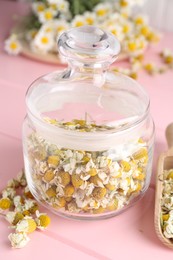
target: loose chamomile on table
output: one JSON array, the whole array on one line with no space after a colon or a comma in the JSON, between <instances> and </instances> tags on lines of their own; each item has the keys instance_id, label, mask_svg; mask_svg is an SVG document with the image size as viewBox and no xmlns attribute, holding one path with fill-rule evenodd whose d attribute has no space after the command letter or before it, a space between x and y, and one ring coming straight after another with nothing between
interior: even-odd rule
<instances>
[{"instance_id":1,"label":"loose chamomile on table","mask_svg":"<svg viewBox=\"0 0 173 260\"><path fill-rule=\"evenodd\" d=\"M28 188L26 181L25 175L23 171L18 174L17 178L9 180L5 189L1 192L0 197L1 195L0 202L0 215L6 219L10 226L13 232L9 234L8 238L13 248L22 248L27 245L30 240L29 234L34 232L36 229L45 230L49 226L50 222L50 217L45 213L41 213L39 210L39 205L33 197Z\"/></svg>"}]
</instances>

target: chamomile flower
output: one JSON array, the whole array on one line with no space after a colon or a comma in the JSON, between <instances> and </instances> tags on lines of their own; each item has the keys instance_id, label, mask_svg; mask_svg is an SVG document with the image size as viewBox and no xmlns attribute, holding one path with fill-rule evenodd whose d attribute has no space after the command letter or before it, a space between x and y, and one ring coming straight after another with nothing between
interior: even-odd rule
<instances>
[{"instance_id":1,"label":"chamomile flower","mask_svg":"<svg viewBox=\"0 0 173 260\"><path fill-rule=\"evenodd\" d=\"M148 74L152 75L158 72L158 69L154 63L150 62L151 63L148 63L144 65L144 69L148 72Z\"/></svg>"},{"instance_id":2,"label":"chamomile flower","mask_svg":"<svg viewBox=\"0 0 173 260\"><path fill-rule=\"evenodd\" d=\"M33 2L32 4L32 8L33 12L37 15L42 12L46 9L46 6L43 2L39 1L41 2L37 1L39 2Z\"/></svg>"},{"instance_id":3,"label":"chamomile flower","mask_svg":"<svg viewBox=\"0 0 173 260\"><path fill-rule=\"evenodd\" d=\"M109 31L114 35L121 41L123 40L124 36L122 32L122 27L120 25L116 24L113 26L111 26L107 28L108 30Z\"/></svg>"},{"instance_id":4,"label":"chamomile flower","mask_svg":"<svg viewBox=\"0 0 173 260\"><path fill-rule=\"evenodd\" d=\"M56 15L58 11L55 12L55 11L50 8L45 9L43 12L42 12L38 14L38 18L40 22L40 23L44 24L45 22L53 20Z\"/></svg>"},{"instance_id":5,"label":"chamomile flower","mask_svg":"<svg viewBox=\"0 0 173 260\"><path fill-rule=\"evenodd\" d=\"M50 33L51 34L55 33L54 32L54 20L52 21L53 20L49 21L48 21L42 25L39 31L39 33L48 34Z\"/></svg>"},{"instance_id":6,"label":"chamomile flower","mask_svg":"<svg viewBox=\"0 0 173 260\"><path fill-rule=\"evenodd\" d=\"M87 24L85 19L84 16L80 15L76 15L74 19L72 20L71 25L73 27L78 27L83 26Z\"/></svg>"},{"instance_id":7,"label":"chamomile flower","mask_svg":"<svg viewBox=\"0 0 173 260\"><path fill-rule=\"evenodd\" d=\"M139 15L135 16L135 18L133 20L135 24L135 25L140 26L148 24L148 17L144 15Z\"/></svg>"},{"instance_id":8,"label":"chamomile flower","mask_svg":"<svg viewBox=\"0 0 173 260\"><path fill-rule=\"evenodd\" d=\"M117 5L119 8L124 8L131 7L135 5L139 5L138 6L143 4L143 0L118 0Z\"/></svg>"},{"instance_id":9,"label":"chamomile flower","mask_svg":"<svg viewBox=\"0 0 173 260\"><path fill-rule=\"evenodd\" d=\"M39 32L36 36L33 41L33 47L37 49L34 49L42 52L45 53L51 50L54 46L55 42L54 43L54 38L52 33L45 33Z\"/></svg>"},{"instance_id":10,"label":"chamomile flower","mask_svg":"<svg viewBox=\"0 0 173 260\"><path fill-rule=\"evenodd\" d=\"M127 21L123 21L122 25L121 23L122 27L122 32L125 36L130 35L133 29L133 27L132 23Z\"/></svg>"},{"instance_id":11,"label":"chamomile flower","mask_svg":"<svg viewBox=\"0 0 173 260\"><path fill-rule=\"evenodd\" d=\"M134 35L134 37L128 40L127 40L125 48L127 52L128 52L130 56L137 56L141 54L142 54L145 49L147 45L147 43L146 39L142 36L135 37Z\"/></svg>"},{"instance_id":12,"label":"chamomile flower","mask_svg":"<svg viewBox=\"0 0 173 260\"><path fill-rule=\"evenodd\" d=\"M69 23L64 20L56 19L54 21L54 29L55 35L59 35L63 32L69 29L70 26Z\"/></svg>"},{"instance_id":13,"label":"chamomile flower","mask_svg":"<svg viewBox=\"0 0 173 260\"><path fill-rule=\"evenodd\" d=\"M110 15L111 9L111 5L108 3L103 3L96 5L96 7L94 9L94 11L98 19L102 19L106 17L108 17L109 13Z\"/></svg>"},{"instance_id":14,"label":"chamomile flower","mask_svg":"<svg viewBox=\"0 0 173 260\"><path fill-rule=\"evenodd\" d=\"M9 241L10 240L12 247L13 248L23 248L30 240L30 238L24 233L10 233L8 237Z\"/></svg>"},{"instance_id":15,"label":"chamomile flower","mask_svg":"<svg viewBox=\"0 0 173 260\"><path fill-rule=\"evenodd\" d=\"M21 232L27 233L31 233L35 231L36 227L36 223L32 217L29 217L27 216L25 217L16 224L15 228L16 232L22 233Z\"/></svg>"},{"instance_id":16,"label":"chamomile flower","mask_svg":"<svg viewBox=\"0 0 173 260\"><path fill-rule=\"evenodd\" d=\"M173 63L173 52L170 50L166 48L164 49L163 50L160 55L161 55L161 56L163 60L166 64L170 64Z\"/></svg>"},{"instance_id":17,"label":"chamomile flower","mask_svg":"<svg viewBox=\"0 0 173 260\"><path fill-rule=\"evenodd\" d=\"M58 10L63 13L67 13L69 10L69 2L68 2L64 0L59 0L58 3Z\"/></svg>"},{"instance_id":18,"label":"chamomile flower","mask_svg":"<svg viewBox=\"0 0 173 260\"><path fill-rule=\"evenodd\" d=\"M92 12L85 12L84 15L85 20L86 24L91 25L96 24L96 14Z\"/></svg>"},{"instance_id":19,"label":"chamomile flower","mask_svg":"<svg viewBox=\"0 0 173 260\"><path fill-rule=\"evenodd\" d=\"M69 3L67 1L63 0L48 0L49 7L55 10L57 10L62 13L67 13L69 10Z\"/></svg>"},{"instance_id":20,"label":"chamomile flower","mask_svg":"<svg viewBox=\"0 0 173 260\"><path fill-rule=\"evenodd\" d=\"M38 31L39 30L33 29L29 30L26 34L26 40L30 41L34 39Z\"/></svg>"},{"instance_id":21,"label":"chamomile flower","mask_svg":"<svg viewBox=\"0 0 173 260\"><path fill-rule=\"evenodd\" d=\"M36 211L36 214L37 218L35 220L37 224L37 228L41 230L45 230L49 225L50 223L50 219L48 215L44 213L40 213L39 211Z\"/></svg>"},{"instance_id":22,"label":"chamomile flower","mask_svg":"<svg viewBox=\"0 0 173 260\"><path fill-rule=\"evenodd\" d=\"M7 53L13 55L18 55L21 51L22 48L19 40L18 40L16 35L12 35L7 39L5 40L5 44L4 48Z\"/></svg>"}]
</instances>

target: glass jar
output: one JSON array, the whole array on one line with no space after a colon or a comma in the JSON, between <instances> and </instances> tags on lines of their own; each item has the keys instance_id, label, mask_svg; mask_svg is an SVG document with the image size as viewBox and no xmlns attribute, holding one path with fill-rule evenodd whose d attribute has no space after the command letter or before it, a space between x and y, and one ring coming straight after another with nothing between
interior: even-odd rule
<instances>
[{"instance_id":1,"label":"glass jar","mask_svg":"<svg viewBox=\"0 0 173 260\"><path fill-rule=\"evenodd\" d=\"M90 26L78 27L63 33L58 40L59 51L67 60L69 67L62 71L55 71L36 80L29 89L26 96L27 114L23 127L23 145L26 176L30 191L37 200L57 214L66 217L80 219L100 219L115 216L132 205L144 195L150 182L153 152L154 128L153 121L149 113L149 98L142 87L135 81L121 74L108 71L109 66L116 58L120 50L119 42L112 34L108 34L97 27Z\"/></svg>"}]
</instances>

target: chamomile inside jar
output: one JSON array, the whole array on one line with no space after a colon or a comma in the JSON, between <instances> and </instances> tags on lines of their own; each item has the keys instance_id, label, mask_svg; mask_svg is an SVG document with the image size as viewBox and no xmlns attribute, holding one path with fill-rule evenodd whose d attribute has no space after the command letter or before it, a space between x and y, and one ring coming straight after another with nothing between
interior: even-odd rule
<instances>
[{"instance_id":1,"label":"chamomile inside jar","mask_svg":"<svg viewBox=\"0 0 173 260\"><path fill-rule=\"evenodd\" d=\"M68 217L83 219L94 219L105 218L117 215L143 196L149 185L151 173L154 127L153 122L149 114L149 98L143 89L138 83L123 75L112 73L107 70L109 66L115 59L120 49L119 45L115 37L95 27L89 26L70 30L59 38L59 50L68 59L69 67L64 71L51 73L35 81L29 89L26 96L27 110L27 116L24 123L23 132L24 155L26 176L30 190L37 200L57 214Z\"/></svg>"}]
</instances>

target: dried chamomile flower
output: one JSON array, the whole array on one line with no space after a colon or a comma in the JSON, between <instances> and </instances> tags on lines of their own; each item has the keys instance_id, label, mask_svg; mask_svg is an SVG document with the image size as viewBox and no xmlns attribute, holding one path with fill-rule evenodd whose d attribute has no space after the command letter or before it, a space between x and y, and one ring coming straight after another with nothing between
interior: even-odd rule
<instances>
[{"instance_id":1,"label":"dried chamomile flower","mask_svg":"<svg viewBox=\"0 0 173 260\"><path fill-rule=\"evenodd\" d=\"M8 198L3 198L1 199L0 200L0 209L2 210L6 210L10 208L12 203L10 199Z\"/></svg>"},{"instance_id":2,"label":"dried chamomile flower","mask_svg":"<svg viewBox=\"0 0 173 260\"><path fill-rule=\"evenodd\" d=\"M92 196L96 199L101 199L105 196L107 191L106 188L96 187L93 191Z\"/></svg>"},{"instance_id":3,"label":"dried chamomile flower","mask_svg":"<svg viewBox=\"0 0 173 260\"><path fill-rule=\"evenodd\" d=\"M64 188L64 192L65 196L70 197L72 196L75 191L75 189L73 185L70 184L68 185Z\"/></svg>"},{"instance_id":4,"label":"dried chamomile flower","mask_svg":"<svg viewBox=\"0 0 173 260\"><path fill-rule=\"evenodd\" d=\"M57 176L60 177L60 183L64 186L68 185L69 184L71 180L70 175L68 172L60 171Z\"/></svg>"},{"instance_id":5,"label":"dried chamomile flower","mask_svg":"<svg viewBox=\"0 0 173 260\"><path fill-rule=\"evenodd\" d=\"M7 188L14 188L14 189L19 187L20 184L19 183L16 179L12 179L8 181L7 184Z\"/></svg>"},{"instance_id":6,"label":"dried chamomile flower","mask_svg":"<svg viewBox=\"0 0 173 260\"><path fill-rule=\"evenodd\" d=\"M25 198L30 199L34 199L34 198L29 189L27 185L24 189L24 194Z\"/></svg>"},{"instance_id":7,"label":"dried chamomile flower","mask_svg":"<svg viewBox=\"0 0 173 260\"><path fill-rule=\"evenodd\" d=\"M16 212L13 219L12 224L15 225L24 218L24 215L20 212ZM11 215L10 217L12 217Z\"/></svg>"},{"instance_id":8,"label":"dried chamomile flower","mask_svg":"<svg viewBox=\"0 0 173 260\"><path fill-rule=\"evenodd\" d=\"M28 233L28 234L34 232L36 228L36 223L34 219L32 219L32 217L25 216L22 220L18 221L15 227L16 232L21 233L21 232Z\"/></svg>"},{"instance_id":9,"label":"dried chamomile flower","mask_svg":"<svg viewBox=\"0 0 173 260\"><path fill-rule=\"evenodd\" d=\"M17 182L18 181L20 185L24 187L25 186L27 185L25 174L23 170L19 172L16 178Z\"/></svg>"},{"instance_id":10,"label":"dried chamomile flower","mask_svg":"<svg viewBox=\"0 0 173 260\"><path fill-rule=\"evenodd\" d=\"M84 182L80 177L80 175L78 174L73 174L71 178L72 178L72 183L75 188L79 188Z\"/></svg>"},{"instance_id":11,"label":"dried chamomile flower","mask_svg":"<svg viewBox=\"0 0 173 260\"><path fill-rule=\"evenodd\" d=\"M59 156L55 156L51 155L53 156L49 156L47 160L48 164L49 164L54 167L57 167L59 164L60 160Z\"/></svg>"},{"instance_id":12,"label":"dried chamomile flower","mask_svg":"<svg viewBox=\"0 0 173 260\"><path fill-rule=\"evenodd\" d=\"M17 212L12 211L8 211L5 216L5 218L11 225L13 223L16 213Z\"/></svg>"},{"instance_id":13,"label":"dried chamomile flower","mask_svg":"<svg viewBox=\"0 0 173 260\"><path fill-rule=\"evenodd\" d=\"M163 50L160 54L160 55L165 63L169 65L173 64L173 52L171 50L167 49L163 49Z\"/></svg>"},{"instance_id":14,"label":"dried chamomile flower","mask_svg":"<svg viewBox=\"0 0 173 260\"><path fill-rule=\"evenodd\" d=\"M158 70L157 66L153 63L148 63L144 65L144 68L147 73L151 75L155 74L159 71Z\"/></svg>"},{"instance_id":15,"label":"dried chamomile flower","mask_svg":"<svg viewBox=\"0 0 173 260\"><path fill-rule=\"evenodd\" d=\"M23 171L21 171L17 178L9 181L6 188L2 192L0 201L0 205L1 215L4 215L5 219L10 223L12 228L15 229L15 233L11 233L8 237L10 241L13 248L21 248L25 246L28 242L31 239L26 235L33 232L36 230L37 224L35 219L35 214L38 209L38 205L26 185L26 181L25 176ZM40 223L39 225L45 229L50 222L50 218L45 214L39 212Z\"/></svg>"},{"instance_id":16,"label":"dried chamomile flower","mask_svg":"<svg viewBox=\"0 0 173 260\"><path fill-rule=\"evenodd\" d=\"M47 182L49 182L53 180L55 176L55 173L53 171L49 170L47 171L46 171L43 177L43 179Z\"/></svg>"},{"instance_id":17,"label":"dried chamomile flower","mask_svg":"<svg viewBox=\"0 0 173 260\"><path fill-rule=\"evenodd\" d=\"M30 240L30 239L27 235L26 233L10 233L8 237L9 241L10 240L12 248L21 248L25 247Z\"/></svg>"},{"instance_id":18,"label":"dried chamomile flower","mask_svg":"<svg viewBox=\"0 0 173 260\"><path fill-rule=\"evenodd\" d=\"M161 218L161 225L163 234L166 238L171 239L173 238L173 195L172 191L173 185L173 169L169 169L171 170L165 170L163 173L163 186L161 204L161 211L162 209Z\"/></svg>"},{"instance_id":19,"label":"dried chamomile flower","mask_svg":"<svg viewBox=\"0 0 173 260\"><path fill-rule=\"evenodd\" d=\"M6 187L2 192L1 194L3 198L6 198L13 199L16 193L16 190L12 187Z\"/></svg>"},{"instance_id":20,"label":"dried chamomile flower","mask_svg":"<svg viewBox=\"0 0 173 260\"><path fill-rule=\"evenodd\" d=\"M43 213L39 213L39 211L36 211L36 214L37 218L35 219L37 226L37 228L41 230L45 230L50 224L51 221L49 216L48 215Z\"/></svg>"},{"instance_id":21,"label":"dried chamomile flower","mask_svg":"<svg viewBox=\"0 0 173 260\"><path fill-rule=\"evenodd\" d=\"M173 179L173 170L172 169L168 171L168 174L166 178L167 180L172 179Z\"/></svg>"}]
</instances>

